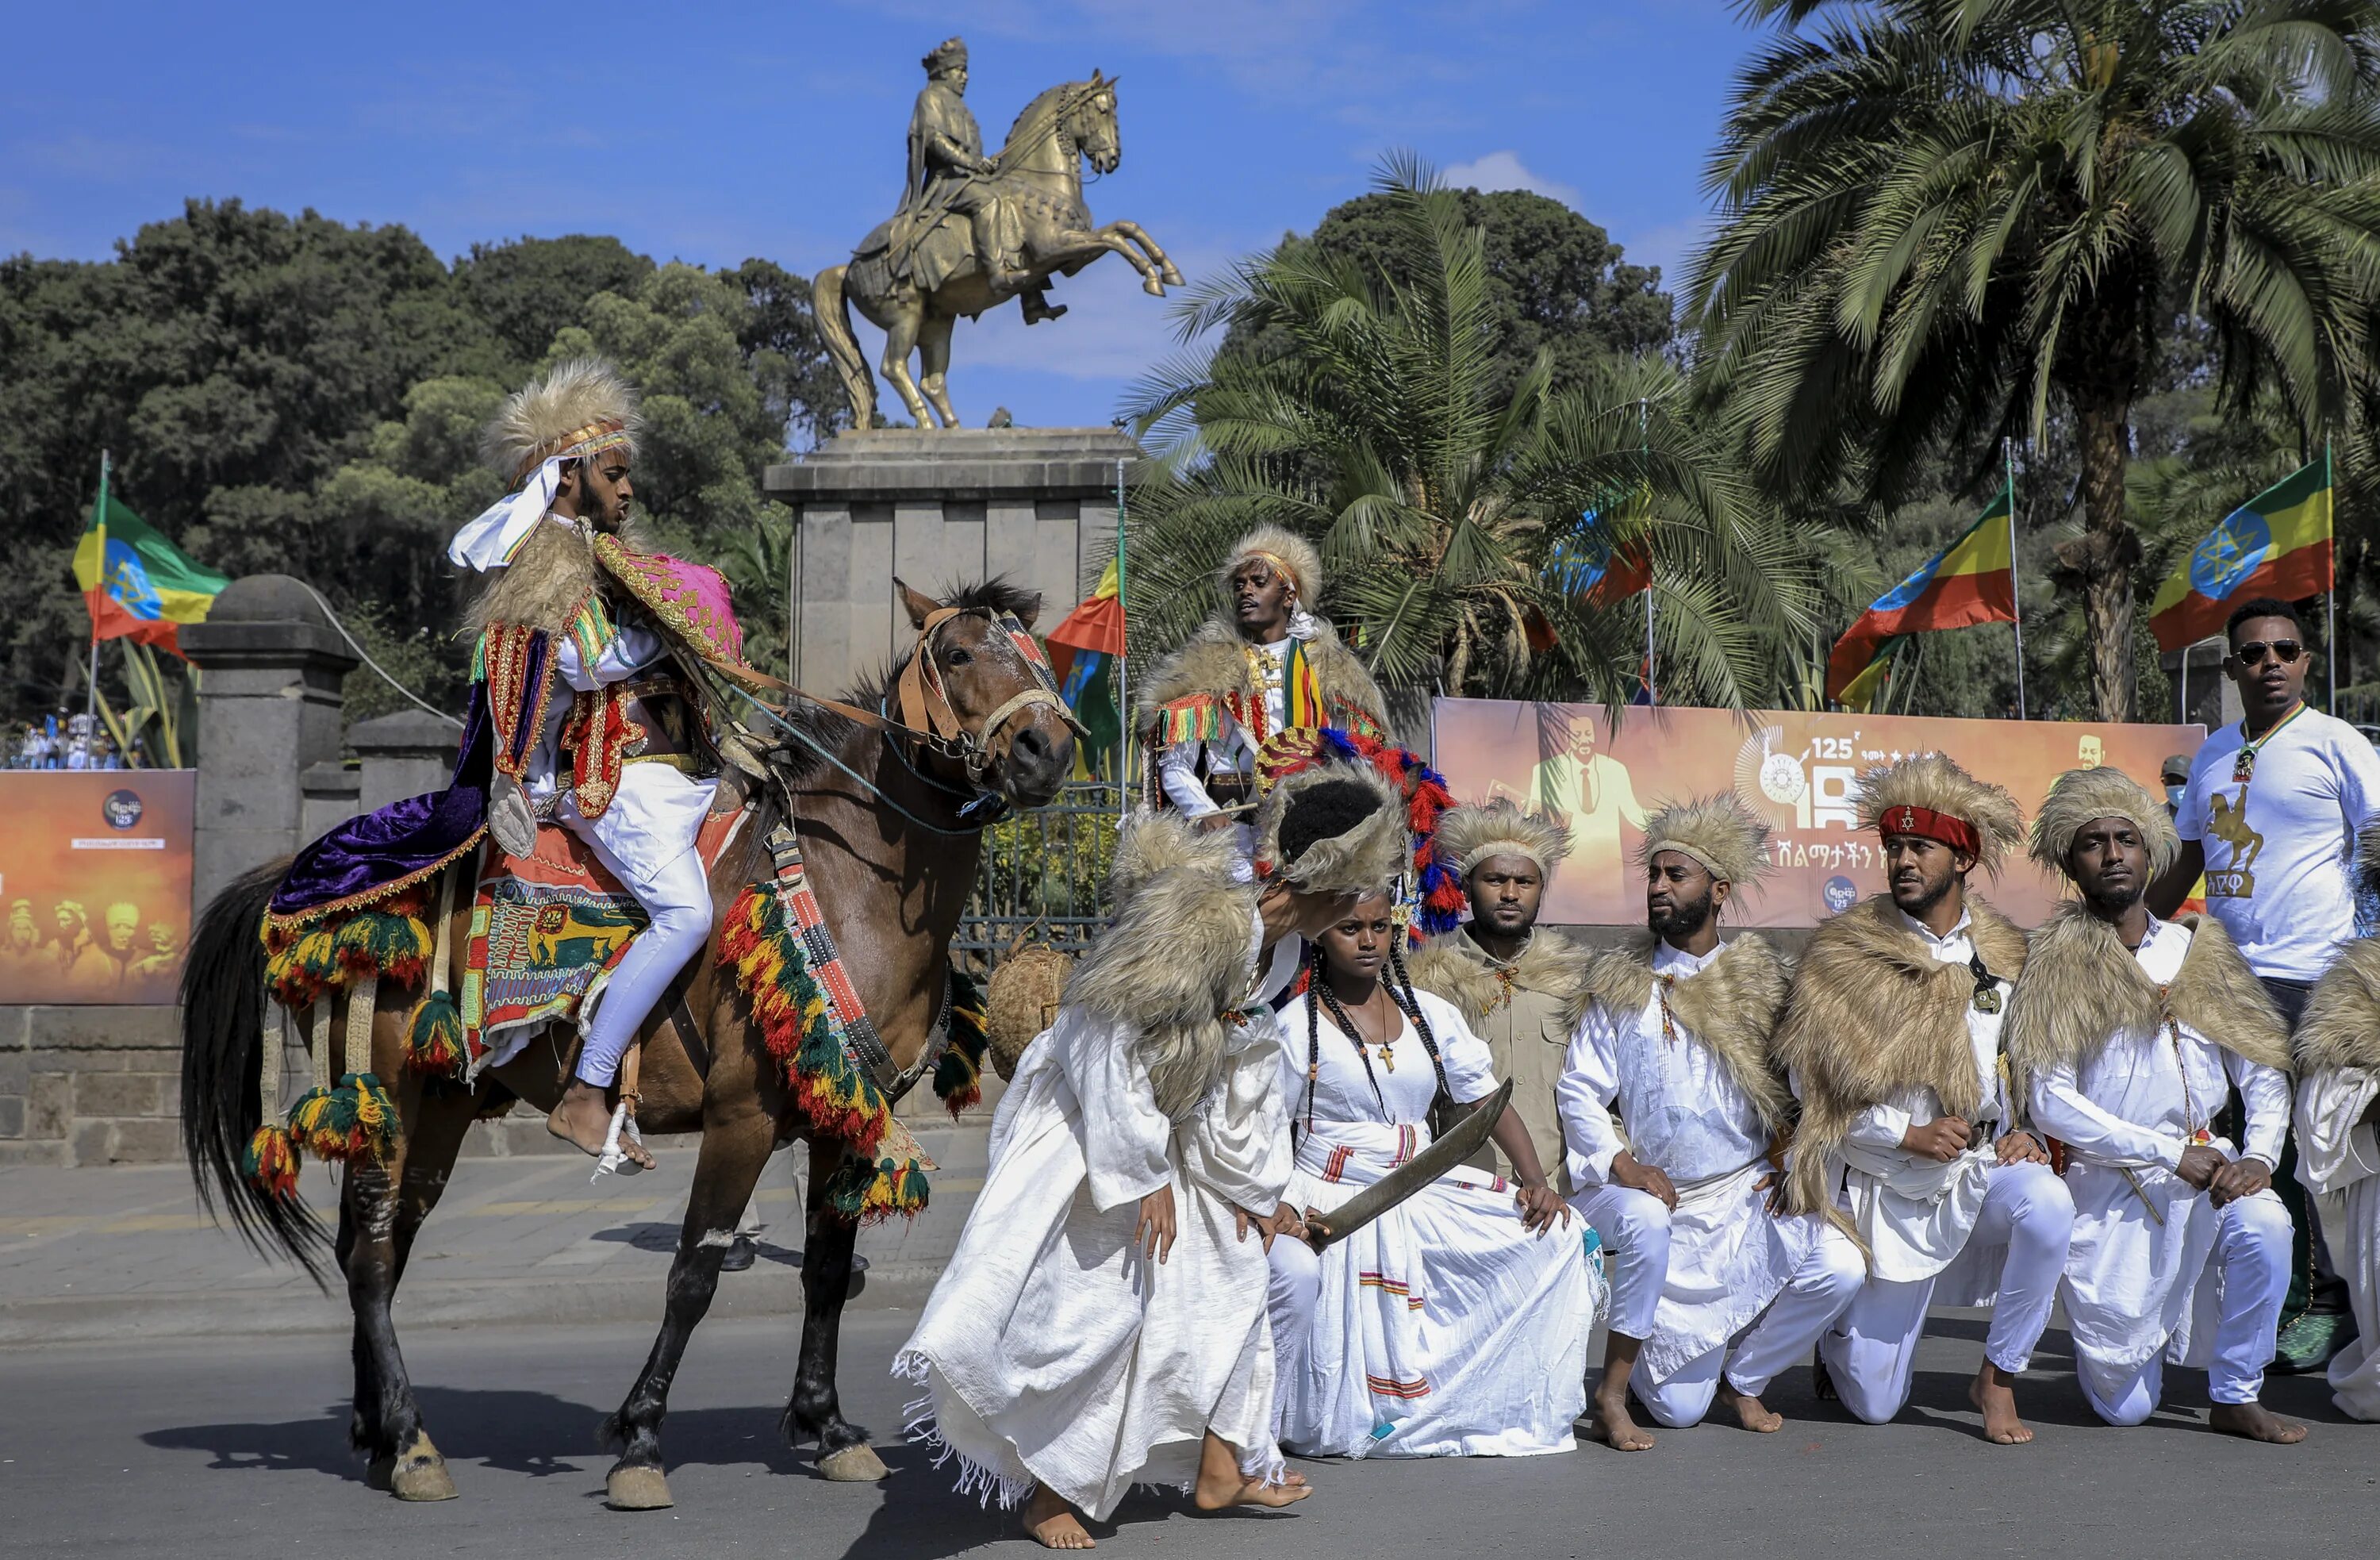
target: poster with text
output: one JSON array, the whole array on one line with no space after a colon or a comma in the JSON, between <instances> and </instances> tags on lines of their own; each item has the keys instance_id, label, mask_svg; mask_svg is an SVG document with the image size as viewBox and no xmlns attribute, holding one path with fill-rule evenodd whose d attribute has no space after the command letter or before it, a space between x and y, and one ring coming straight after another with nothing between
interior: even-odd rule
<instances>
[{"instance_id":1,"label":"poster with text","mask_svg":"<svg viewBox=\"0 0 2380 1560\"><path fill-rule=\"evenodd\" d=\"M1646 811L1666 802L1731 791L1771 826L1772 871L1764 889L1730 899L1725 919L1738 926L1808 927L1885 887L1879 840L1857 828L1851 793L1860 773L1910 754L1940 750L1976 775L2010 788L2029 820L2058 774L2076 767L2116 766L2159 796L2160 765L2168 755L2194 752L2206 737L2204 726L1875 716L1848 713L1629 708L1615 733L1601 705L1439 699L1434 705L1435 762L1460 802L1505 798L1556 818L1569 830L1572 853L1553 872L1541 917L1551 923L1643 924L1645 898L1636 858ZM2021 925L2037 924L2057 896L2058 887L2017 850L2003 861L1998 883L1979 872L1973 885Z\"/></svg>"},{"instance_id":2,"label":"poster with text","mask_svg":"<svg viewBox=\"0 0 2380 1560\"><path fill-rule=\"evenodd\" d=\"M195 771L0 771L0 905L6 908L5 933L0 935L0 1004L169 1004L175 1001L190 931Z\"/></svg>"}]
</instances>

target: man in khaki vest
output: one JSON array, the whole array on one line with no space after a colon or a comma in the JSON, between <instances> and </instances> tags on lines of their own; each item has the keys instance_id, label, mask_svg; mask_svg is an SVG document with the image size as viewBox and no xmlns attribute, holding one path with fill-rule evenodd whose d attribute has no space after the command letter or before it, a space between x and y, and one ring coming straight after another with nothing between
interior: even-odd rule
<instances>
[{"instance_id":1,"label":"man in khaki vest","mask_svg":"<svg viewBox=\"0 0 2380 1560\"><path fill-rule=\"evenodd\" d=\"M1415 985L1453 1004L1493 1054L1495 1076L1514 1081L1512 1109L1518 1112L1543 1164L1565 1196L1570 1193L1556 1096L1568 1044L1586 1004L1586 952L1564 933L1535 925L1551 867L1570 852L1569 839L1556 824L1504 800L1452 810L1441 818L1436 835L1440 849L1457 867L1469 895L1472 918L1462 929L1433 941L1414 958L1410 972ZM1473 1163L1511 1179L1514 1169L1491 1145Z\"/></svg>"}]
</instances>

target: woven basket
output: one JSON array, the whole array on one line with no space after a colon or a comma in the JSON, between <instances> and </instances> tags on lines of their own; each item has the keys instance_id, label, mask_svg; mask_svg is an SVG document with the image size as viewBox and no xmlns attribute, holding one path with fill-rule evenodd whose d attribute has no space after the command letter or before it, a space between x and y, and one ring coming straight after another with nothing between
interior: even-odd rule
<instances>
[{"instance_id":1,"label":"woven basket","mask_svg":"<svg viewBox=\"0 0 2380 1560\"><path fill-rule=\"evenodd\" d=\"M990 978L987 992L987 1049L994 1069L1004 1081L1013 1078L1018 1058L1033 1039L1054 1023L1062 990L1075 967L1074 957L1045 945L1032 944L1016 948L1003 957Z\"/></svg>"}]
</instances>

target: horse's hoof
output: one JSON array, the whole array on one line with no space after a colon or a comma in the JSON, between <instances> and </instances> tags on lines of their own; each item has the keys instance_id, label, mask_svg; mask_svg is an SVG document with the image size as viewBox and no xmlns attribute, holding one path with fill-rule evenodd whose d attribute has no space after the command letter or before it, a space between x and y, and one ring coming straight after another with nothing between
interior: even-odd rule
<instances>
[{"instance_id":1,"label":"horse's hoof","mask_svg":"<svg viewBox=\"0 0 2380 1560\"><path fill-rule=\"evenodd\" d=\"M832 1481L858 1482L877 1482L888 1478L891 1471L868 1444L863 1442L820 1456L817 1465L821 1476Z\"/></svg>"},{"instance_id":2,"label":"horse's hoof","mask_svg":"<svg viewBox=\"0 0 2380 1560\"><path fill-rule=\"evenodd\" d=\"M419 1433L404 1453L389 1459L388 1490L398 1499L409 1502L434 1502L457 1498L458 1493L442 1457L427 1435Z\"/></svg>"},{"instance_id":3,"label":"horse's hoof","mask_svg":"<svg viewBox=\"0 0 2380 1560\"><path fill-rule=\"evenodd\" d=\"M607 1476L606 1505L615 1510L629 1511L664 1509L674 1505L662 1469L655 1466L623 1463L614 1466Z\"/></svg>"},{"instance_id":4,"label":"horse's hoof","mask_svg":"<svg viewBox=\"0 0 2380 1560\"><path fill-rule=\"evenodd\" d=\"M1166 296L1165 286L1157 276L1148 276L1144 279L1144 291L1151 296L1161 298Z\"/></svg>"},{"instance_id":5,"label":"horse's hoof","mask_svg":"<svg viewBox=\"0 0 2380 1560\"><path fill-rule=\"evenodd\" d=\"M1168 262L1160 270L1160 278L1167 285L1176 286L1184 285L1184 276L1174 265Z\"/></svg>"}]
</instances>

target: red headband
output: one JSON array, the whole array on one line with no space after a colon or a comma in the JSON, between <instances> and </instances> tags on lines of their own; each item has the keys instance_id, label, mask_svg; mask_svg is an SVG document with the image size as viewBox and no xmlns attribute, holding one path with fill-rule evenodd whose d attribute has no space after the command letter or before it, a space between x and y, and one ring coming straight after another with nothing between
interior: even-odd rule
<instances>
[{"instance_id":1,"label":"red headband","mask_svg":"<svg viewBox=\"0 0 2380 1560\"><path fill-rule=\"evenodd\" d=\"M1963 820L1925 808L1903 804L1886 809L1876 824L1881 836L1913 835L1935 840L1980 859L1980 840L1974 828Z\"/></svg>"}]
</instances>

